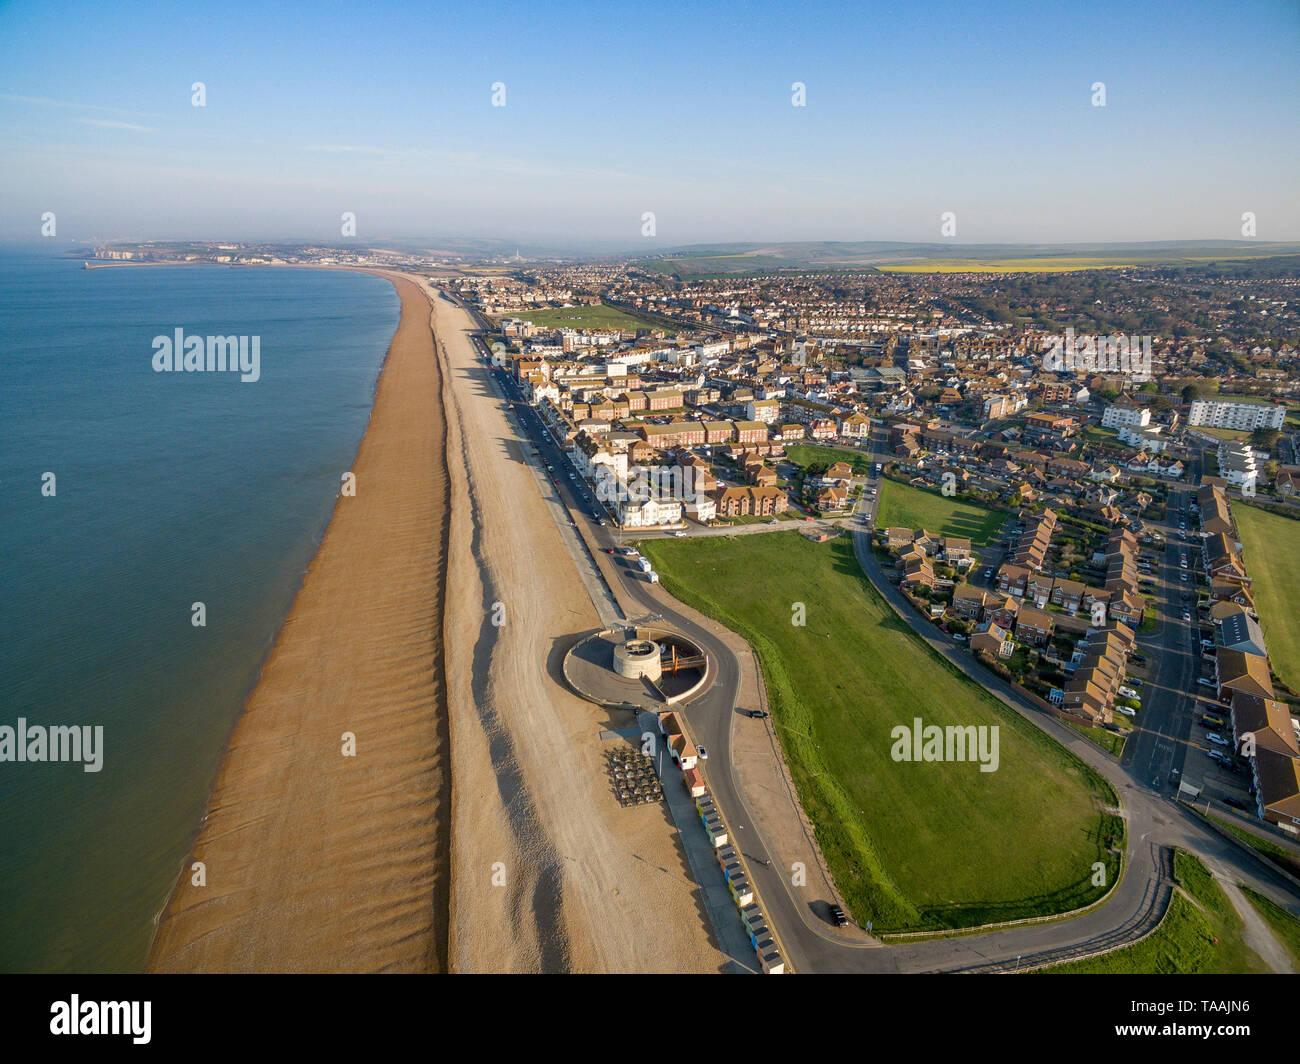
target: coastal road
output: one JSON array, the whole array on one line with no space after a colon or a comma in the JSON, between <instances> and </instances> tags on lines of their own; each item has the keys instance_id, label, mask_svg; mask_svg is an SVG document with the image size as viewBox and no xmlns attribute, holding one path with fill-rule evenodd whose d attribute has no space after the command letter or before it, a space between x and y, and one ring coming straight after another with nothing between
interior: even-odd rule
<instances>
[{"instance_id":1,"label":"coastal road","mask_svg":"<svg viewBox=\"0 0 1300 1064\"><path fill-rule=\"evenodd\" d=\"M516 421L546 462L555 467L553 480L585 538L596 544L595 560L631 620L658 619L675 626L706 649L716 665L711 687L685 711L695 736L711 750L709 780L714 796L750 862L751 875L794 968L807 972L915 972L1026 968L1122 944L1140 935L1162 914L1170 892L1166 847L1178 845L1194 851L1298 915L1300 907L1289 882L1213 833L1179 805L1141 786L1110 757L1082 736L1032 706L1012 688L978 666L961 645L947 639L920 618L883 573L870 549L869 531L854 532L859 560L871 581L933 649L1109 779L1123 797L1129 843L1124 879L1104 905L1072 920L888 947L830 927L823 904L810 906L797 898L781 872L780 855L770 851L731 767L731 728L769 725L742 716L735 702L741 679L741 662L715 634L685 615L660 586L648 584L602 551L617 544L618 534L608 526L598 526L569 461L503 371L497 371L506 393L515 399ZM869 528L879 496L862 496Z\"/></svg>"}]
</instances>

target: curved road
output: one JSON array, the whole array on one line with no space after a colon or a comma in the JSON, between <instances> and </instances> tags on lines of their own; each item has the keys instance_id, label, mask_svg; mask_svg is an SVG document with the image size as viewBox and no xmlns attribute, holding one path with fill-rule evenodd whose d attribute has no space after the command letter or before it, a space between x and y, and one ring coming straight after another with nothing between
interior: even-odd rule
<instances>
[{"instance_id":1,"label":"curved road","mask_svg":"<svg viewBox=\"0 0 1300 1064\"><path fill-rule=\"evenodd\" d=\"M1120 795L1128 827L1125 875L1104 904L1078 917L978 934L885 946L854 929L836 930L825 917L825 903L810 907L795 896L755 822L731 764L732 725L760 726L736 710L742 664L724 643L679 610L678 605L660 586L647 583L604 551L619 542L616 530L592 525L592 507L566 475L573 468L504 370L496 371L501 390L518 402L513 410L531 442L555 469L554 482L582 537L597 548L589 554L633 621L658 618L676 626L710 653L717 669L707 692L684 709L694 733L712 751L710 785L715 798L750 863L751 876L795 970L807 972L867 972L1012 971L1123 945L1149 930L1162 917L1171 889L1168 847L1178 846L1198 853L1212 870L1232 875L1300 917L1295 888L1270 868L1214 833L1178 804L1150 787L1151 779L1135 776L1088 740L1035 707L1015 689L977 664L965 649L925 622L887 579L870 549L869 530L854 530L855 548L865 574L908 624L937 653L1107 778ZM1171 654L1160 666L1159 681L1175 684L1187 676ZM642 615L626 607L629 600L640 607ZM1150 766L1127 757L1140 770Z\"/></svg>"}]
</instances>

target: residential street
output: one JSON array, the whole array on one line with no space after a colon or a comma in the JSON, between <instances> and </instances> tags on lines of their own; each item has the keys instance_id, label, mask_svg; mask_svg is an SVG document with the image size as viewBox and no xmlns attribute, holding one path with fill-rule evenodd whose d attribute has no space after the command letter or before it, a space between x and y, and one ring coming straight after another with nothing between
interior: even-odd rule
<instances>
[{"instance_id":1,"label":"residential street","mask_svg":"<svg viewBox=\"0 0 1300 1064\"><path fill-rule=\"evenodd\" d=\"M869 548L878 495L862 495L858 515L834 523L854 527L855 550L866 575L906 622L939 654L1110 780L1120 796L1129 831L1124 877L1105 904L1077 918L1046 924L1030 924L988 933L887 946L866 938L857 929L837 930L826 920L824 904L810 905L798 898L782 872L786 855L768 850L763 824L757 822L744 796L744 765L732 765L732 727L757 725L736 713L744 671L757 671L751 654L744 662L720 639L715 626L693 619L660 585L647 583L604 551L620 542L617 529L595 526L592 500L584 499L582 482L567 475L573 467L503 370L484 370L495 374L501 392L514 398L515 421L538 450L543 468L553 464L552 482L582 540L593 547L574 557L580 571L595 566L629 621L661 620L678 628L708 651L717 667L711 688L684 710L693 734L711 750L709 785L726 820L743 844L755 885L795 970L819 972L904 972L1020 970L1118 945L1144 934L1163 914L1171 892L1169 847L1180 846L1198 853L1212 869L1234 876L1299 916L1300 899L1291 883L1210 830L1169 796L1162 780L1174 764L1177 743L1155 723L1144 727L1145 738L1121 764L1076 732L1035 707L1017 691L976 663L966 647L943 635L916 612L885 574ZM1175 683L1191 669L1191 655L1175 653L1178 628L1166 623L1156 634L1171 644L1159 658L1153 684L1170 689L1168 705L1178 708ZM692 529L691 536L722 535L809 527L802 522L783 521L718 529Z\"/></svg>"}]
</instances>

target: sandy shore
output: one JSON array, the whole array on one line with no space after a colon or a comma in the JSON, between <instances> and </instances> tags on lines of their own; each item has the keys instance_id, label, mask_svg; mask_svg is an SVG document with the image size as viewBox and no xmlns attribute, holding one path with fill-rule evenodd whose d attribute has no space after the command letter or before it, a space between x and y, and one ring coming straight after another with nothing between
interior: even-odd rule
<instances>
[{"instance_id":1,"label":"sandy shore","mask_svg":"<svg viewBox=\"0 0 1300 1064\"><path fill-rule=\"evenodd\" d=\"M340 498L324 539L231 741L193 857L206 863L206 887L182 878L159 924L149 968L161 971L711 972L724 969L683 850L664 806L621 808L606 783L600 728L628 725L570 693L559 674L564 650L599 621L472 345L470 317L425 285L394 274L403 313L381 376L370 422L356 462L357 498ZM339 756L344 731L357 734L357 757Z\"/></svg>"},{"instance_id":2,"label":"sandy shore","mask_svg":"<svg viewBox=\"0 0 1300 1064\"><path fill-rule=\"evenodd\" d=\"M401 316L378 383L371 418L354 464L356 497L340 497L325 535L231 740L192 859L206 865L206 886L193 886L188 866L161 919L148 962L150 970L202 972L317 971L438 971L446 968L450 827L450 775L442 637L449 502L440 372L432 340L427 295L412 281L388 274L402 300ZM356 757L342 756L344 732L356 735Z\"/></svg>"},{"instance_id":3,"label":"sandy shore","mask_svg":"<svg viewBox=\"0 0 1300 1064\"><path fill-rule=\"evenodd\" d=\"M488 372L472 346L469 314L435 296L436 331L447 384L448 448L453 494L446 637L455 779L453 799L451 966L455 971L717 972L727 963L716 947L683 850L664 805L621 808L609 788L599 730L629 725L571 693L563 683L559 662L576 637L601 625L488 378ZM500 602L503 624L493 625L493 605Z\"/></svg>"}]
</instances>

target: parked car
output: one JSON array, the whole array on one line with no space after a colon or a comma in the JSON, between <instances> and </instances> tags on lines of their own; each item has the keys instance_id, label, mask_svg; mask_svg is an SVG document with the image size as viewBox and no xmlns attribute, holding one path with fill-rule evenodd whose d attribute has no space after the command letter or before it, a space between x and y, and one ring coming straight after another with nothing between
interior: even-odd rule
<instances>
[{"instance_id":1,"label":"parked car","mask_svg":"<svg viewBox=\"0 0 1300 1064\"><path fill-rule=\"evenodd\" d=\"M1144 681L1142 679L1135 677L1126 677L1126 683L1129 685L1134 687L1143 685Z\"/></svg>"},{"instance_id":2,"label":"parked car","mask_svg":"<svg viewBox=\"0 0 1300 1064\"><path fill-rule=\"evenodd\" d=\"M832 904L829 908L829 914L832 921L837 927L846 927L848 922L847 917L842 908L837 905Z\"/></svg>"},{"instance_id":3,"label":"parked car","mask_svg":"<svg viewBox=\"0 0 1300 1064\"><path fill-rule=\"evenodd\" d=\"M707 749L701 745L697 747L697 755L700 760L708 760L708 754Z\"/></svg>"},{"instance_id":4,"label":"parked car","mask_svg":"<svg viewBox=\"0 0 1300 1064\"><path fill-rule=\"evenodd\" d=\"M1247 801L1232 796L1224 797L1225 804L1244 811L1253 812L1253 808Z\"/></svg>"},{"instance_id":5,"label":"parked car","mask_svg":"<svg viewBox=\"0 0 1300 1064\"><path fill-rule=\"evenodd\" d=\"M993 574L993 570L990 568L985 568L983 575L984 579L990 579Z\"/></svg>"},{"instance_id":6,"label":"parked car","mask_svg":"<svg viewBox=\"0 0 1300 1064\"><path fill-rule=\"evenodd\" d=\"M766 711L759 709L754 709L747 711L749 717L756 719L764 719L769 715Z\"/></svg>"},{"instance_id":7,"label":"parked car","mask_svg":"<svg viewBox=\"0 0 1300 1064\"><path fill-rule=\"evenodd\" d=\"M1227 747L1231 745L1230 741L1221 734L1216 732L1209 732L1206 737L1207 741L1217 746L1223 747Z\"/></svg>"},{"instance_id":8,"label":"parked car","mask_svg":"<svg viewBox=\"0 0 1300 1064\"><path fill-rule=\"evenodd\" d=\"M1197 684L1208 687L1214 687L1215 685L1213 681L1204 677L1198 677Z\"/></svg>"},{"instance_id":9,"label":"parked car","mask_svg":"<svg viewBox=\"0 0 1300 1064\"><path fill-rule=\"evenodd\" d=\"M1129 717L1136 717L1136 711L1131 707L1123 705L1116 705L1114 708L1116 712Z\"/></svg>"},{"instance_id":10,"label":"parked car","mask_svg":"<svg viewBox=\"0 0 1300 1064\"><path fill-rule=\"evenodd\" d=\"M1184 610L1183 613L1182 618L1184 622L1191 622L1191 615L1189 611Z\"/></svg>"}]
</instances>

